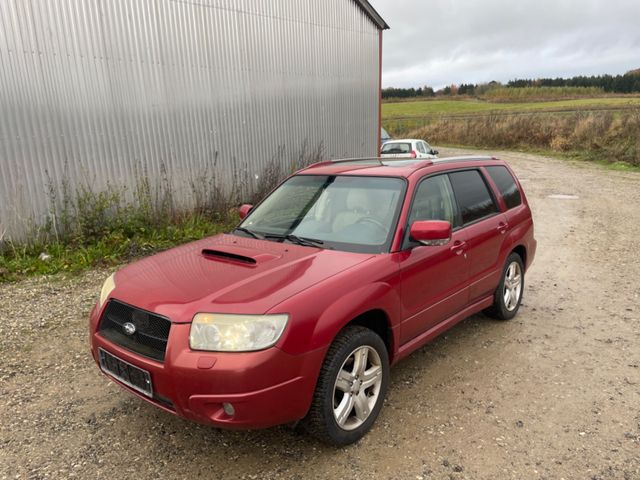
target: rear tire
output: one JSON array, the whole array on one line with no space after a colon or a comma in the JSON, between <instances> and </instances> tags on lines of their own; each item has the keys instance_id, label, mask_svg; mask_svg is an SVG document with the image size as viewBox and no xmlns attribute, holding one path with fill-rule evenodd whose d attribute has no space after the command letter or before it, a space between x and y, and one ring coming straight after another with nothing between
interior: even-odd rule
<instances>
[{"instance_id":1,"label":"rear tire","mask_svg":"<svg viewBox=\"0 0 640 480\"><path fill-rule=\"evenodd\" d=\"M494 301L493 305L484 311L486 315L499 320L510 320L517 314L521 304L524 288L524 266L521 257L516 253L511 253L508 258L503 269L501 280L494 294Z\"/></svg>"},{"instance_id":2,"label":"rear tire","mask_svg":"<svg viewBox=\"0 0 640 480\"><path fill-rule=\"evenodd\" d=\"M309 433L324 442L337 446L343 446L356 442L367 433L375 421L382 407L388 386L390 373L387 348L381 338L373 331L361 326L348 326L338 335L329 349L320 372L311 407L301 426Z\"/></svg>"}]
</instances>

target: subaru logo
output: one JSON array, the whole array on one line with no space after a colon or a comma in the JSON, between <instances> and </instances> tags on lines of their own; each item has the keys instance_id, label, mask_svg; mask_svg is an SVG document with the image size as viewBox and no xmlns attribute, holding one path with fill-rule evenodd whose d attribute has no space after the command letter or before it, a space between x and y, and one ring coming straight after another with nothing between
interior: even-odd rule
<instances>
[{"instance_id":1,"label":"subaru logo","mask_svg":"<svg viewBox=\"0 0 640 480\"><path fill-rule=\"evenodd\" d=\"M129 322L127 322L123 325L123 329L124 333L130 336L134 334L136 331L136 327L133 323Z\"/></svg>"}]
</instances>

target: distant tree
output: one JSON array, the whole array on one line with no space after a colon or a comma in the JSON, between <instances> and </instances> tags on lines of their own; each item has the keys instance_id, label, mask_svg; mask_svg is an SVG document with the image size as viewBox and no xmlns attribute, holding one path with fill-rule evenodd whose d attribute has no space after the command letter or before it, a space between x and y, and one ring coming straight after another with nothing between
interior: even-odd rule
<instances>
[{"instance_id":1,"label":"distant tree","mask_svg":"<svg viewBox=\"0 0 640 480\"><path fill-rule=\"evenodd\" d=\"M602 88L605 92L618 93L635 93L640 92L640 87L637 81L640 76L640 69L635 69L625 73L624 75L619 75L613 76L608 74L596 76L576 76L569 78L549 78L527 79L516 79L512 80L507 83L507 88L519 88L535 86L540 87L589 87Z\"/></svg>"},{"instance_id":2,"label":"distant tree","mask_svg":"<svg viewBox=\"0 0 640 480\"><path fill-rule=\"evenodd\" d=\"M472 84L461 84L458 89L458 95L474 95L476 87L476 85Z\"/></svg>"},{"instance_id":3,"label":"distant tree","mask_svg":"<svg viewBox=\"0 0 640 480\"><path fill-rule=\"evenodd\" d=\"M435 95L434 89L432 87L428 86L424 86L422 90L423 92L423 96L430 97L434 97Z\"/></svg>"},{"instance_id":4,"label":"distant tree","mask_svg":"<svg viewBox=\"0 0 640 480\"><path fill-rule=\"evenodd\" d=\"M627 71L624 75L575 76L570 78L560 78L512 79L505 86L509 88L540 87L586 87L599 88L606 92L617 93L640 93L640 69ZM438 96L463 95L484 95L489 91L503 86L500 82L493 81L477 85L470 83L463 83L459 86L452 84L436 91L431 86L425 86L417 88L398 88L390 87L382 90L382 98L420 98Z\"/></svg>"},{"instance_id":5,"label":"distant tree","mask_svg":"<svg viewBox=\"0 0 640 480\"><path fill-rule=\"evenodd\" d=\"M382 99L393 98L407 98L429 96L434 96L434 92L432 88L425 86L426 87L412 88L396 88L392 87L386 88L382 90Z\"/></svg>"},{"instance_id":6,"label":"distant tree","mask_svg":"<svg viewBox=\"0 0 640 480\"><path fill-rule=\"evenodd\" d=\"M481 96L494 89L501 87L503 85L499 82L495 81L492 81L488 83L479 84L475 86L474 93L476 95Z\"/></svg>"}]
</instances>

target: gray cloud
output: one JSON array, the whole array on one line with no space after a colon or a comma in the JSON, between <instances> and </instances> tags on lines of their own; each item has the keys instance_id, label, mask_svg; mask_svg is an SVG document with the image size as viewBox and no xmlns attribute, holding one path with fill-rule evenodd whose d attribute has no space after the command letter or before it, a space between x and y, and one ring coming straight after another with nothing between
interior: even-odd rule
<instances>
[{"instance_id":1,"label":"gray cloud","mask_svg":"<svg viewBox=\"0 0 640 480\"><path fill-rule=\"evenodd\" d=\"M493 80L506 81L513 78L569 76L584 74L621 73L634 68L640 68L640 0L482 0L370 0L372 4L391 26L391 30L384 32L383 71L383 85L402 87L429 85L439 87L452 83L485 82Z\"/></svg>"}]
</instances>

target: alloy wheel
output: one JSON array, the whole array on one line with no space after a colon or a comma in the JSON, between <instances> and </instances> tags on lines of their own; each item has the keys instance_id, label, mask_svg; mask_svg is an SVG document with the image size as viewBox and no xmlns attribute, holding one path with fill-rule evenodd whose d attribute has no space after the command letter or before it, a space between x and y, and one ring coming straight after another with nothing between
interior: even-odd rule
<instances>
[{"instance_id":1,"label":"alloy wheel","mask_svg":"<svg viewBox=\"0 0 640 480\"><path fill-rule=\"evenodd\" d=\"M508 267L505 276L503 292L503 297L505 308L510 312L515 310L519 303L522 290L522 271L519 263L514 261Z\"/></svg>"},{"instance_id":2,"label":"alloy wheel","mask_svg":"<svg viewBox=\"0 0 640 480\"><path fill-rule=\"evenodd\" d=\"M354 430L365 422L373 410L379 397L383 378L383 370L380 356L374 348L365 345L357 348L348 356L339 371L335 382L333 396L333 409L334 417L339 427L345 430Z\"/></svg>"}]
</instances>

